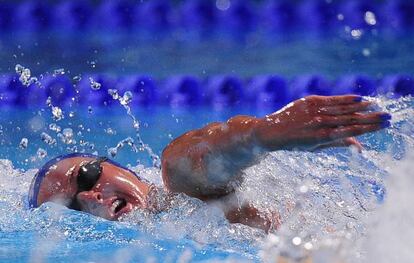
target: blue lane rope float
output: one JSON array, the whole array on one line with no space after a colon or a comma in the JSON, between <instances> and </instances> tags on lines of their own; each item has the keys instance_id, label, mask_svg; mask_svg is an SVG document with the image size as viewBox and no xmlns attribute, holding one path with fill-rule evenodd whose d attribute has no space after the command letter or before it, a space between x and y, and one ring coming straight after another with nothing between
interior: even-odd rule
<instances>
[{"instance_id":1,"label":"blue lane rope float","mask_svg":"<svg viewBox=\"0 0 414 263\"><path fill-rule=\"evenodd\" d=\"M322 76L318 75L301 75L303 76L298 76L293 79L289 86L288 90L289 96L287 97L291 100L297 99L309 95L332 95L332 84L326 79Z\"/></svg>"},{"instance_id":2,"label":"blue lane rope float","mask_svg":"<svg viewBox=\"0 0 414 263\"><path fill-rule=\"evenodd\" d=\"M50 28L52 20L52 8L48 4L43 1L37 0L31 1L23 1L19 4L16 7L13 11L14 22L12 26L17 30L26 31L38 31Z\"/></svg>"},{"instance_id":3,"label":"blue lane rope float","mask_svg":"<svg viewBox=\"0 0 414 263\"><path fill-rule=\"evenodd\" d=\"M342 94L357 94L365 96L376 96L376 89L377 85L374 79L364 75L348 75L339 78L334 85L333 92L335 94L341 95Z\"/></svg>"},{"instance_id":4,"label":"blue lane rope float","mask_svg":"<svg viewBox=\"0 0 414 263\"><path fill-rule=\"evenodd\" d=\"M240 78L231 75L229 76L224 75L222 76L213 76L207 80L206 89L207 101L211 103L212 105L221 107L222 106L226 106L235 105L243 101L244 97L244 93L243 82Z\"/></svg>"},{"instance_id":5,"label":"blue lane rope float","mask_svg":"<svg viewBox=\"0 0 414 263\"><path fill-rule=\"evenodd\" d=\"M187 14L185 15L179 15L179 24L186 28L194 30L194 29L211 30L212 27L216 26L218 19L218 10L215 5L214 1L196 0L191 1L185 1L179 8L178 14Z\"/></svg>"},{"instance_id":6,"label":"blue lane rope float","mask_svg":"<svg viewBox=\"0 0 414 263\"><path fill-rule=\"evenodd\" d=\"M198 78L191 76L173 76L167 79L163 85L163 89L165 92L165 96L163 96L163 102L174 107L174 106L187 105L202 105L204 102L205 96L202 89L200 80Z\"/></svg>"},{"instance_id":7,"label":"blue lane rope float","mask_svg":"<svg viewBox=\"0 0 414 263\"><path fill-rule=\"evenodd\" d=\"M179 15L175 13L171 6L170 1L162 0L153 0L149 1L145 1L135 6L134 16L135 18L135 28L141 28L146 30L155 31L164 31L168 29L173 26L178 19Z\"/></svg>"},{"instance_id":8,"label":"blue lane rope float","mask_svg":"<svg viewBox=\"0 0 414 263\"><path fill-rule=\"evenodd\" d=\"M81 30L95 29L104 30L124 29L129 30L146 30L152 32L189 28L196 29L201 31L213 26L218 32L225 31L240 32L258 29L264 29L277 32L294 29L300 31L328 31L332 29L343 30L345 25L353 29L385 28L394 30L411 29L414 25L414 2L410 0L368 1L351 0L347 1L306 0L300 1L279 0L245 1L240 0L224 1L216 1L186 0L174 2L163 0L140 1L124 0L114 1L110 0L94 1L67 0L46 2L39 0L24 0L17 3L10 1L1 1L0 6L0 28L4 29L26 31L38 31L47 29Z\"/></svg>"},{"instance_id":9,"label":"blue lane rope float","mask_svg":"<svg viewBox=\"0 0 414 263\"><path fill-rule=\"evenodd\" d=\"M288 94L287 81L283 77L275 75L264 75L260 76L256 76L247 81L245 93L246 95L246 100L252 104L258 107L269 107L282 106L288 99Z\"/></svg>"},{"instance_id":10,"label":"blue lane rope float","mask_svg":"<svg viewBox=\"0 0 414 263\"><path fill-rule=\"evenodd\" d=\"M85 74L80 78L70 79L65 75L57 75L47 74L40 79L39 83L33 83L27 86L23 85L16 74L0 74L0 106L35 107L46 106L46 101L49 96L53 106L71 106L78 105L102 107L108 107L120 104L108 94L109 89L116 89L121 97L126 91L130 91L132 95L131 105L140 107L147 106L167 105L174 106L229 106L241 103L258 107L279 106L307 95L331 95L354 94L366 96L386 95L396 97L414 95L414 80L411 75L403 74L387 75L380 79L373 78L365 75L345 75L332 80L317 74L305 74L291 78L275 75L260 75L247 78L242 78L232 75L220 75L203 78L186 75L174 75L164 79L155 79L147 75L135 75L116 77L104 74Z\"/></svg>"},{"instance_id":11,"label":"blue lane rope float","mask_svg":"<svg viewBox=\"0 0 414 263\"><path fill-rule=\"evenodd\" d=\"M388 92L393 92L396 97L401 96L414 95L414 78L408 75L401 74L397 74L397 75L388 76L384 78L383 79L380 86L378 90L383 94L390 93Z\"/></svg>"},{"instance_id":12,"label":"blue lane rope float","mask_svg":"<svg viewBox=\"0 0 414 263\"><path fill-rule=\"evenodd\" d=\"M100 29L108 30L121 29L129 29L133 26L134 18L134 10L136 5L132 2L128 0L122 0L116 1L108 0L104 0L98 6L96 12L92 13L93 18L91 22L95 28Z\"/></svg>"},{"instance_id":13,"label":"blue lane rope float","mask_svg":"<svg viewBox=\"0 0 414 263\"><path fill-rule=\"evenodd\" d=\"M92 5L89 1L75 0L70 1L61 1L55 6L53 18L53 22L52 26L56 29L73 30L86 30L90 26L89 22L89 18L94 10Z\"/></svg>"}]
</instances>

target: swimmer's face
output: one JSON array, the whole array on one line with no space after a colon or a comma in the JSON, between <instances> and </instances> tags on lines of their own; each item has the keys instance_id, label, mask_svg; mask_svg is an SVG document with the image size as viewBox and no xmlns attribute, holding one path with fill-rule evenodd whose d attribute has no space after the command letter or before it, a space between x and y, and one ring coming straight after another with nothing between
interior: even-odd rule
<instances>
[{"instance_id":1,"label":"swimmer's face","mask_svg":"<svg viewBox=\"0 0 414 263\"><path fill-rule=\"evenodd\" d=\"M77 209L111 220L116 220L122 215L131 211L135 208L147 208L147 199L150 187L147 183L141 181L130 171L107 162L102 162L100 165L102 169L101 175L92 188L85 191L78 191L77 178L79 175L79 168L83 165L95 160L94 158L84 157L74 157L61 160L51 167L47 173L40 186L37 203L41 204L48 201L56 202L72 208L70 204L76 204Z\"/></svg>"}]
</instances>

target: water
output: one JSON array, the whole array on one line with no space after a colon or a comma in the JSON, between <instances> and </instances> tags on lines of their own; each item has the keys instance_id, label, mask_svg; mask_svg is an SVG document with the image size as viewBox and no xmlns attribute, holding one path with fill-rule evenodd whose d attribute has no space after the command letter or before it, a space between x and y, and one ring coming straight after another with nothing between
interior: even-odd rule
<instances>
[{"instance_id":1,"label":"water","mask_svg":"<svg viewBox=\"0 0 414 263\"><path fill-rule=\"evenodd\" d=\"M240 200L247 200L266 211L273 208L280 212L283 223L281 229L271 235L242 225L230 225L217 207L183 195L174 197L172 208L158 214L151 214L144 211L135 211L118 222L111 222L49 203L33 210L25 209L25 200L31 179L39 166L55 155L76 149L106 155L108 149L129 136L134 136L133 120L127 117L123 109L110 113L96 108L92 114L85 114L87 109L74 110L73 117L66 117L58 122L52 119L50 109L36 111L14 110L4 115L6 119L1 124L0 140L2 145L0 167L0 261L9 261L11 257L17 261L49 262L68 261L76 257L79 261L128 262L181 262L209 260L258 261L271 262L280 256L296 260L312 257L315 262L370 262L379 255L384 259L395 259L399 262L412 262L409 244L412 236L410 231L411 205L402 201L412 199L412 183L410 165L413 159L414 133L414 101L411 97L394 100L376 98L378 106L393 114L392 126L389 130L361 136L365 149L361 155L350 149L333 149L316 152L272 152L261 162L245 171L245 179L235 193ZM171 139L189 129L199 127L213 120L223 120L236 113L264 114L250 109L231 109L219 112L200 108L191 112L166 109L151 111L133 109L134 116L138 116L142 124L140 132L143 140L158 154ZM125 164L129 163L136 172L160 186L161 182L160 171L156 168L149 168L151 161L146 152L133 153L132 149L124 146L114 158ZM71 133L71 142L61 140L58 135ZM28 142L26 147L19 146L25 137ZM51 142L43 133L47 133L56 143ZM41 147L48 155L37 153Z\"/></svg>"}]
</instances>

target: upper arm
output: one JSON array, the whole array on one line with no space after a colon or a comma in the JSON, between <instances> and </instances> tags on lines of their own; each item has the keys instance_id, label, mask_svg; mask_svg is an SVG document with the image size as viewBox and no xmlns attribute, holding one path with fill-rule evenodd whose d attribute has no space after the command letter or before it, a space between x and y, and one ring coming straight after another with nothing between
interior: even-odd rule
<instances>
[{"instance_id":1,"label":"upper arm","mask_svg":"<svg viewBox=\"0 0 414 263\"><path fill-rule=\"evenodd\" d=\"M198 130L194 130L186 133L173 141L164 149L162 157L162 174L164 184L168 191L177 192L182 192L188 195L202 199L209 199L216 198L229 194L233 189L233 182L240 180L241 170L251 163L251 132L252 122L255 118L247 116L237 116L224 123L212 123Z\"/></svg>"}]
</instances>

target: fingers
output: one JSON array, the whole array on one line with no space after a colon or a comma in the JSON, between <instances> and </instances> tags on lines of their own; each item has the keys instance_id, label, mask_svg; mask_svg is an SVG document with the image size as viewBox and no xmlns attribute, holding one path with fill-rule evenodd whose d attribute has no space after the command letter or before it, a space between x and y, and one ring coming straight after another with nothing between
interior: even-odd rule
<instances>
[{"instance_id":1,"label":"fingers","mask_svg":"<svg viewBox=\"0 0 414 263\"><path fill-rule=\"evenodd\" d=\"M358 95L351 95L331 96L317 96L316 95L307 97L310 101L313 101L320 105L329 106L344 105L357 103L362 101L362 97Z\"/></svg>"},{"instance_id":2,"label":"fingers","mask_svg":"<svg viewBox=\"0 0 414 263\"><path fill-rule=\"evenodd\" d=\"M369 102L358 102L360 103L356 103L347 105L341 105L329 106L321 107L318 112L324 114L329 115L337 115L350 114L358 112L366 111L371 104L373 103Z\"/></svg>"},{"instance_id":3,"label":"fingers","mask_svg":"<svg viewBox=\"0 0 414 263\"><path fill-rule=\"evenodd\" d=\"M361 124L375 124L384 122L391 119L391 115L387 113L383 112L377 112L373 113L366 113L368 114L357 113L346 115L329 116L325 116L321 117L320 126L333 127L350 125Z\"/></svg>"}]
</instances>

